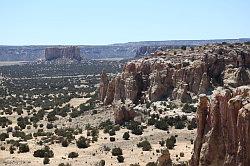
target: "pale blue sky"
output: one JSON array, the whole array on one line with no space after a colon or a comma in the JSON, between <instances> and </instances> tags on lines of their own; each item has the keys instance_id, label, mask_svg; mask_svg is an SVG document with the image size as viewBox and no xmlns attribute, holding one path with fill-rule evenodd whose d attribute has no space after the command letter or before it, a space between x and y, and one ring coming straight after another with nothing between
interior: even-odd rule
<instances>
[{"instance_id":1,"label":"pale blue sky","mask_svg":"<svg viewBox=\"0 0 250 166\"><path fill-rule=\"evenodd\" d=\"M105 44L135 41L163 40L184 39L207 39L230 38L250 38L250 0L0 0L0 45L5 45L68 44Z\"/></svg>"}]
</instances>

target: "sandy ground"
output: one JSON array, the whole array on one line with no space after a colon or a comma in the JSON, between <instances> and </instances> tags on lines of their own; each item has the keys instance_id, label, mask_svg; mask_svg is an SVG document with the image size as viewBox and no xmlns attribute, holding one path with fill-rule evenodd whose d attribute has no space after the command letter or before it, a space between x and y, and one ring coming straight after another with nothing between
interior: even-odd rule
<instances>
[{"instance_id":1,"label":"sandy ground","mask_svg":"<svg viewBox=\"0 0 250 166\"><path fill-rule=\"evenodd\" d=\"M85 103L91 98L73 98L68 102L71 106L76 107L78 107L80 104Z\"/></svg>"},{"instance_id":2,"label":"sandy ground","mask_svg":"<svg viewBox=\"0 0 250 166\"><path fill-rule=\"evenodd\" d=\"M106 162L106 165L118 165L125 166L134 163L138 163L142 166L151 161L156 161L160 154L161 153L156 153L156 149L162 149L159 144L159 140L164 139L168 137L173 134L178 134L176 146L173 150L170 150L171 157L174 162L177 154L179 156L180 152L184 152L185 156L181 157L179 161L187 161L191 156L192 146L189 140L184 138L192 138L195 136L189 131L184 129L180 131L176 130L170 130L170 135L160 130L150 127L145 130L144 134L140 136L136 136L131 134L130 140L123 140L122 137L123 133L128 129L122 129L115 134L116 142L109 142L109 134L104 134L101 130L98 142L92 144L89 148L84 149L80 149L74 144L70 144L67 148L63 147L59 144L50 145L50 148L53 150L55 158L51 158L50 165L57 165L62 162L67 163L67 162L77 166L88 165L94 165L103 158ZM0 151L0 165L25 165L34 166L43 165L42 163L43 159L33 157L32 155L35 149L41 148L42 147L35 144L34 140L28 142L31 149L30 153L24 153L18 154L16 153L11 155L8 151ZM107 146L111 148L115 147L119 147L123 149L124 163L118 163L116 157L112 156L111 152L107 152L103 151L103 146ZM143 151L135 145L142 139L147 139L151 143L152 147L152 151ZM72 151L79 153L79 157L74 159L68 159L67 156ZM86 137L86 132L82 134ZM107 139L103 139L106 137Z\"/></svg>"},{"instance_id":3,"label":"sandy ground","mask_svg":"<svg viewBox=\"0 0 250 166\"><path fill-rule=\"evenodd\" d=\"M61 163L69 163L73 166L94 166L102 159L106 161L106 165L111 166L129 166L127 165L138 163L142 166L149 162L155 162L161 154L156 152L157 149L162 149L159 143L160 140L165 140L172 135L178 135L176 145L173 150L170 150L171 158L173 162L180 161L186 161L190 159L193 146L191 143L190 139L194 139L196 131L184 129L178 130L171 127L169 134L167 131L159 130L152 126L148 126L140 136L135 135L130 132L130 140L123 140L122 136L124 132L129 131L122 127L120 131L117 131L115 136L116 140L115 142L110 142L110 138L109 134L106 134L100 129L98 141L94 143L91 143L91 146L85 149L79 149L74 142L67 147L62 147L61 144L56 144L49 145L54 153L54 157L50 159L50 165L55 166ZM0 166L13 166L17 165L22 166L38 166L43 165L43 158L39 158L33 157L33 152L43 147L35 143L37 140L33 139L28 141L30 152L18 154L16 150L14 154L9 154L9 145L7 145L3 142L0 142L0 145L6 147L5 151L0 150ZM61 117L53 124L57 124L58 128L65 127L81 127L83 131L82 135L77 135L76 138L81 136L87 137L87 131L85 129L86 124L89 124L97 126L103 121L109 119L113 120L113 112L111 107L106 107L99 110L97 114L93 114L92 111L86 111L81 117L74 118L72 122L68 122L68 117L63 118ZM111 152L104 151L104 145L110 148L119 147L123 150L124 163L118 163L117 158L118 157L112 156ZM151 151L142 151L142 149L137 147L137 145L142 139L147 139L151 143L152 149ZM80 157L73 159L68 159L68 154L73 151L78 153ZM73 99L72 103L73 106L83 102L83 99ZM28 133L36 131L33 127L29 130L25 129L24 131ZM45 120L38 123L43 123L45 127L47 123ZM184 152L184 157L180 157L180 152ZM1 128L0 132L5 131Z\"/></svg>"},{"instance_id":4,"label":"sandy ground","mask_svg":"<svg viewBox=\"0 0 250 166\"><path fill-rule=\"evenodd\" d=\"M0 61L0 66L4 66L15 65L24 64L29 62L27 61Z\"/></svg>"}]
</instances>

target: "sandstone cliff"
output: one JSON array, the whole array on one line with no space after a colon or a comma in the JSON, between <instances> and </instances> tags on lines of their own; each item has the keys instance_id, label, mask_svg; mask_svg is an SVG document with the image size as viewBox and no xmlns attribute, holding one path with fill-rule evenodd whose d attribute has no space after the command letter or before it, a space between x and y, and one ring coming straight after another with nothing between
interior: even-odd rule
<instances>
[{"instance_id":1,"label":"sandstone cliff","mask_svg":"<svg viewBox=\"0 0 250 166\"><path fill-rule=\"evenodd\" d=\"M80 61L81 59L80 53L80 49L79 48L75 46L70 46L72 47L59 48L61 47L46 48L45 51L45 60L52 60L60 58L65 58L73 60L77 60Z\"/></svg>"},{"instance_id":2,"label":"sandstone cliff","mask_svg":"<svg viewBox=\"0 0 250 166\"><path fill-rule=\"evenodd\" d=\"M198 126L197 133L197 137L194 144L194 152L190 164L191 166L206 165L210 165L221 166L225 165L230 166L246 166L250 165L250 86L242 86L244 87L239 87L232 91L232 90L222 88L218 88L213 94L210 100L207 96L203 95L200 96L199 105L197 111L197 120Z\"/></svg>"},{"instance_id":3,"label":"sandstone cliff","mask_svg":"<svg viewBox=\"0 0 250 166\"><path fill-rule=\"evenodd\" d=\"M210 94L215 87L221 86L238 87L238 86L250 84L250 46L243 44L232 45L230 44L218 44L216 45L209 45L192 48L188 48L185 50L180 49L172 50L158 51L152 54L151 56L131 61L125 65L122 73L113 78L111 82L107 84L103 84L102 79L100 84L105 85L104 89L109 89L106 95L101 91L100 92L101 99L106 104L110 104L115 101L122 101L131 100L135 105L145 100L156 101L165 98L177 99L183 102L191 102L193 96L203 93Z\"/></svg>"}]
</instances>

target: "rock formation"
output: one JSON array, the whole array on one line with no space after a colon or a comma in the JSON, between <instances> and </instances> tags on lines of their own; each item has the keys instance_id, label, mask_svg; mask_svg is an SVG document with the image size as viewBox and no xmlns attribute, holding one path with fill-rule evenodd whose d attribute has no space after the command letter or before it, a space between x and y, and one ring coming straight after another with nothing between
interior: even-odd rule
<instances>
[{"instance_id":1,"label":"rock formation","mask_svg":"<svg viewBox=\"0 0 250 166\"><path fill-rule=\"evenodd\" d=\"M107 75L105 71L103 69L101 76L99 88L99 97L101 101L105 101L103 100L105 99L108 87L109 80Z\"/></svg>"},{"instance_id":2,"label":"rock formation","mask_svg":"<svg viewBox=\"0 0 250 166\"><path fill-rule=\"evenodd\" d=\"M79 61L81 60L80 51L79 47L73 46L69 47L65 47L63 48L59 47L47 48L45 50L45 60L52 60L60 58L65 58L73 60L77 60Z\"/></svg>"},{"instance_id":3,"label":"rock formation","mask_svg":"<svg viewBox=\"0 0 250 166\"><path fill-rule=\"evenodd\" d=\"M124 103L118 103L118 102L113 105L114 111L114 115L115 123L118 124L122 124L127 121L133 120L134 118L135 116L136 118L137 113L133 109L133 105L131 101L126 101L124 105Z\"/></svg>"},{"instance_id":4,"label":"rock formation","mask_svg":"<svg viewBox=\"0 0 250 166\"><path fill-rule=\"evenodd\" d=\"M168 149L162 149L161 152L162 153L160 157L159 155L157 162L157 166L172 166L172 161L170 157L170 154Z\"/></svg>"},{"instance_id":5,"label":"rock formation","mask_svg":"<svg viewBox=\"0 0 250 166\"><path fill-rule=\"evenodd\" d=\"M123 72L114 78L110 83L108 92L105 97L105 104L110 104L115 101L121 101L130 100L135 104L142 103L144 99L146 100L155 101L163 99L168 97L172 99L177 99L183 102L190 102L193 96L204 93L209 94L211 93L213 89L219 86L225 86L236 87L242 85L246 85L250 83L250 46L245 44L234 44L236 45L228 44L218 44L216 45L209 45L192 48L188 48L185 50L180 49L170 50L163 50L155 52L151 56L131 61L124 66Z\"/></svg>"},{"instance_id":6,"label":"rock formation","mask_svg":"<svg viewBox=\"0 0 250 166\"><path fill-rule=\"evenodd\" d=\"M226 89L219 87L213 94L210 99L204 95L201 94L199 104L197 110L197 122L198 126L197 131L197 137L194 144L194 151L190 163L191 166L205 165L228 166L246 166L250 165L250 85L239 87L234 90Z\"/></svg>"}]
</instances>

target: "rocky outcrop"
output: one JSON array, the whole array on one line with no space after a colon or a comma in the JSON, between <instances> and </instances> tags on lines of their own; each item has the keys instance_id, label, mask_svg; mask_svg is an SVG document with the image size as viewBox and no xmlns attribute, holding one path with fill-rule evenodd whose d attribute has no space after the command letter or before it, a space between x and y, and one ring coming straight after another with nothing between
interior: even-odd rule
<instances>
[{"instance_id":1,"label":"rocky outcrop","mask_svg":"<svg viewBox=\"0 0 250 166\"><path fill-rule=\"evenodd\" d=\"M169 50L165 50L158 51L147 57L130 61L125 65L122 73L115 77L111 84L112 89L106 97L109 101L105 104L109 104L115 101L121 101L130 100L135 104L141 103L145 100L155 101L168 98L180 100L183 102L191 102L193 96L204 93L210 95L213 89L219 86L237 87L237 86L249 84L250 62L250 45L238 44L233 45L229 44L218 44L216 45L211 45L201 46L193 48Z\"/></svg>"},{"instance_id":2,"label":"rocky outcrop","mask_svg":"<svg viewBox=\"0 0 250 166\"><path fill-rule=\"evenodd\" d=\"M122 124L127 121L133 120L137 115L137 114L133 108L134 107L132 103L132 102L127 100L125 103L126 104L117 102L113 104L114 111L114 115L115 123L118 124Z\"/></svg>"},{"instance_id":3,"label":"rocky outcrop","mask_svg":"<svg viewBox=\"0 0 250 166\"><path fill-rule=\"evenodd\" d=\"M190 163L191 166L206 165L237 166L239 165L246 166L250 165L250 86L243 86L237 88L233 91L229 89L219 88L214 92L210 99L204 95L200 96L199 104L197 110L197 122L198 126L197 131L197 137L194 144L194 151Z\"/></svg>"},{"instance_id":4,"label":"rocky outcrop","mask_svg":"<svg viewBox=\"0 0 250 166\"><path fill-rule=\"evenodd\" d=\"M103 70L101 74L101 76L99 88L99 99L103 102L105 99L108 87L109 81L108 77L105 71Z\"/></svg>"},{"instance_id":5,"label":"rocky outcrop","mask_svg":"<svg viewBox=\"0 0 250 166\"><path fill-rule=\"evenodd\" d=\"M115 79L112 79L109 83L107 88L106 97L107 98L103 98L104 100L104 104L107 105L111 104L112 103L114 99L115 85Z\"/></svg>"},{"instance_id":6,"label":"rocky outcrop","mask_svg":"<svg viewBox=\"0 0 250 166\"><path fill-rule=\"evenodd\" d=\"M188 91L188 84L180 84L180 86L174 90L172 95L174 99L180 100L181 102L186 103L190 103L192 102L192 98L189 92Z\"/></svg>"},{"instance_id":7,"label":"rocky outcrop","mask_svg":"<svg viewBox=\"0 0 250 166\"><path fill-rule=\"evenodd\" d=\"M81 60L80 51L79 47L73 46L69 47L66 47L62 48L58 47L48 48L45 49L45 60L54 60L60 58L65 58L73 60L77 60L79 61Z\"/></svg>"},{"instance_id":8,"label":"rocky outcrop","mask_svg":"<svg viewBox=\"0 0 250 166\"><path fill-rule=\"evenodd\" d=\"M172 161L170 157L170 154L168 149L162 149L161 152L161 156L159 156L157 162L157 166L172 166L172 164L173 166Z\"/></svg>"},{"instance_id":9,"label":"rocky outcrop","mask_svg":"<svg viewBox=\"0 0 250 166\"><path fill-rule=\"evenodd\" d=\"M142 46L137 49L135 56L137 58L144 56L151 55L149 54L154 53L158 51L169 49L179 48L182 46L174 45L167 45L157 46L153 46L147 45L149 46Z\"/></svg>"}]
</instances>

